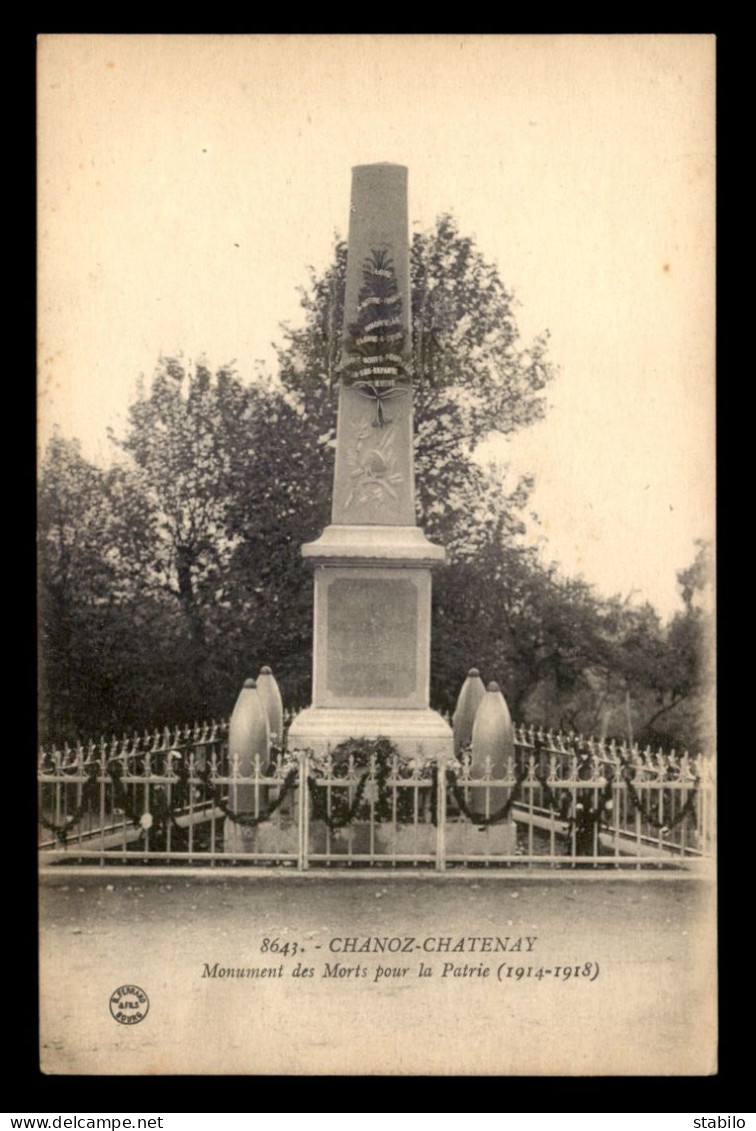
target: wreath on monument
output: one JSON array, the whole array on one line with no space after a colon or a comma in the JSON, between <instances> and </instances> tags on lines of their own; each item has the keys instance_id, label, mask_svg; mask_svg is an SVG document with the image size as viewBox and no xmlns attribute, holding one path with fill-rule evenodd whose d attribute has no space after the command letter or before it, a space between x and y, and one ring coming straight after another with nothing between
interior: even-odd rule
<instances>
[{"instance_id":1,"label":"wreath on monument","mask_svg":"<svg viewBox=\"0 0 756 1131\"><path fill-rule=\"evenodd\" d=\"M357 820L369 820L371 815L377 823L390 823L395 818L398 823L412 823L414 819L414 789L392 786L390 778L431 782L431 813L435 822L436 770L436 757L421 759L405 758L388 738L381 736L375 739L350 738L337 745L324 757L310 756L310 764L315 773L308 774L308 787L312 799L314 820L323 820L331 830L339 830ZM343 784L322 785L323 777ZM354 778L358 772L359 776L355 787Z\"/></svg>"},{"instance_id":2,"label":"wreath on monument","mask_svg":"<svg viewBox=\"0 0 756 1131\"><path fill-rule=\"evenodd\" d=\"M363 267L363 284L358 297L357 321L348 327L350 340L349 357L343 367L343 381L367 398L375 402L377 414L372 426L382 428L392 422L384 416L383 406L386 402L406 394L410 379L407 363L404 356L405 340L402 318L402 299L397 286L393 262L386 249L372 250Z\"/></svg>"}]
</instances>

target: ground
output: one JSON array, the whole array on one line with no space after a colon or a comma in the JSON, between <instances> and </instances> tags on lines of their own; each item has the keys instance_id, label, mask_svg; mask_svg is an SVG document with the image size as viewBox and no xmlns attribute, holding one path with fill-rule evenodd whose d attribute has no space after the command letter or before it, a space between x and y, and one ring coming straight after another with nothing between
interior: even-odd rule
<instances>
[{"instance_id":1,"label":"ground","mask_svg":"<svg viewBox=\"0 0 756 1131\"><path fill-rule=\"evenodd\" d=\"M366 1073L599 1075L604 1074L706 1074L715 1070L715 966L712 885L692 878L579 878L562 873L548 879L468 873L430 879L382 873L360 878L339 874L303 876L278 872L223 877L66 875L46 878L41 890L41 1064L47 1073ZM109 1012L112 991L123 984L138 984L149 996L149 1013L138 1025L117 1024ZM344 953L344 937L413 939L412 950L392 954ZM444 953L438 939L509 939L475 945L475 951ZM202 976L217 967L276 971L253 977ZM270 954L272 939L297 945L298 954ZM514 947L521 938L521 951L481 951L481 946ZM309 978L293 976L298 967L315 971ZM401 975L376 974L379 969L406 969ZM417 974L421 963L434 971L428 978Z\"/></svg>"}]
</instances>

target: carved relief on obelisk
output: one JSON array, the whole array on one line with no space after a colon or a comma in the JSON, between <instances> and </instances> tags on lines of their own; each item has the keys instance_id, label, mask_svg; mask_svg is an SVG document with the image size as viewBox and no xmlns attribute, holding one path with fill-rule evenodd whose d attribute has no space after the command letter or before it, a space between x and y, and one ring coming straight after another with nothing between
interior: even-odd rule
<instances>
[{"instance_id":1,"label":"carved relief on obelisk","mask_svg":"<svg viewBox=\"0 0 756 1131\"><path fill-rule=\"evenodd\" d=\"M411 308L406 168L388 164L356 167L353 172L344 321L340 369L341 377L332 516L333 524L414 525L414 476L412 452Z\"/></svg>"}]
</instances>

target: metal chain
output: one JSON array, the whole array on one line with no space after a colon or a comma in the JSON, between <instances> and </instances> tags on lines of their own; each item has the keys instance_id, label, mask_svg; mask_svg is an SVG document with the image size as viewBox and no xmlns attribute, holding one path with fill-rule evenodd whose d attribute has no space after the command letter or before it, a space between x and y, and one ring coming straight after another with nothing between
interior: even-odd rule
<instances>
[{"instance_id":1,"label":"metal chain","mask_svg":"<svg viewBox=\"0 0 756 1131\"><path fill-rule=\"evenodd\" d=\"M332 831L343 828L354 820L362 800L363 795L369 776L368 770L361 777L356 790L354 801L343 818L329 817L327 809L327 794L326 787L319 786L316 779L309 775L307 781L313 801L313 817L317 820L323 820Z\"/></svg>"},{"instance_id":2,"label":"metal chain","mask_svg":"<svg viewBox=\"0 0 756 1131\"><path fill-rule=\"evenodd\" d=\"M48 819L40 811L40 821L43 826L54 834L61 844L66 844L68 835L72 828L80 822L89 803L90 793L94 794L92 800L96 802L97 786L97 778L99 774L99 763L95 763L87 768L88 779L83 786L81 800L74 812L63 824L58 825Z\"/></svg>"},{"instance_id":3,"label":"metal chain","mask_svg":"<svg viewBox=\"0 0 756 1131\"><path fill-rule=\"evenodd\" d=\"M459 787L455 773L449 770L447 774L447 781L454 797L461 811L472 823L478 826L486 826L495 824L508 816L513 806L520 796L522 784L527 776L528 771L520 772L515 785L509 797L503 806L493 814L487 817L481 814L476 813L468 807L462 791Z\"/></svg>"},{"instance_id":4,"label":"metal chain","mask_svg":"<svg viewBox=\"0 0 756 1131\"><path fill-rule=\"evenodd\" d=\"M287 795L291 790L298 777L298 768L293 768L286 776L281 791L278 796L268 807L265 813L257 816L251 813L233 811L222 798L220 791L217 787L212 787L212 798L214 802L231 821L244 827L255 827L267 821L280 806ZM211 785L210 778L212 772L208 769L203 776L207 785Z\"/></svg>"}]
</instances>

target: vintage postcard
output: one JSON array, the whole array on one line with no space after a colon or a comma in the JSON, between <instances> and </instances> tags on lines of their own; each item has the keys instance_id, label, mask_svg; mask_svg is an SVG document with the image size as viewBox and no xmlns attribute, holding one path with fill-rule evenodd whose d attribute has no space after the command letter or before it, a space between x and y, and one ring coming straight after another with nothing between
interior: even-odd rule
<instances>
[{"instance_id":1,"label":"vintage postcard","mask_svg":"<svg viewBox=\"0 0 756 1131\"><path fill-rule=\"evenodd\" d=\"M213 36L45 34L38 42L40 711L39 789L41 1070L50 1075L263 1074L705 1076L717 1073L716 760L714 717L714 38L706 35L548 36Z\"/></svg>"}]
</instances>

